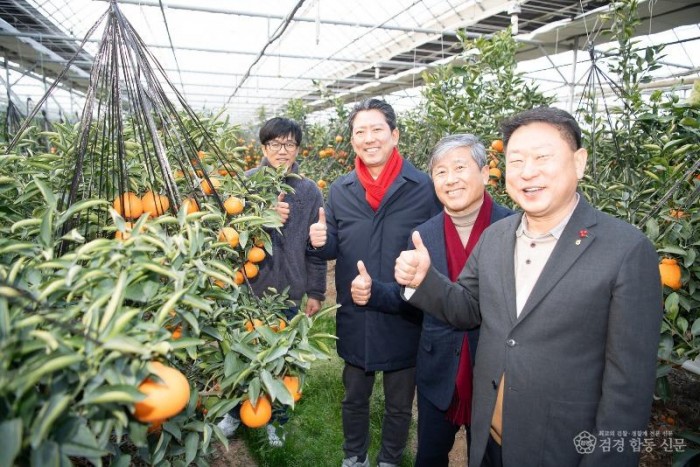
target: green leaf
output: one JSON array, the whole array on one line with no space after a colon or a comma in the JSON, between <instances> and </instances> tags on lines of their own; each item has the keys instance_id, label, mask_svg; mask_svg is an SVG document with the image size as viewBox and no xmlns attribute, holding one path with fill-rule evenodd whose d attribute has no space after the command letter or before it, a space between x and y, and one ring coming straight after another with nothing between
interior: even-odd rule
<instances>
[{"instance_id":1,"label":"green leaf","mask_svg":"<svg viewBox=\"0 0 700 467\"><path fill-rule=\"evenodd\" d=\"M83 457L91 460L95 465L99 465L100 458L108 454L109 452L99 447L94 435L85 424L81 424L77 432L70 441L64 441L61 445L61 451L63 455L78 457Z\"/></svg>"},{"instance_id":2,"label":"green leaf","mask_svg":"<svg viewBox=\"0 0 700 467\"><path fill-rule=\"evenodd\" d=\"M218 341L224 340L223 339L223 337L216 327L209 326L204 326L201 330L202 334L205 334L209 336Z\"/></svg>"},{"instance_id":3,"label":"green leaf","mask_svg":"<svg viewBox=\"0 0 700 467\"><path fill-rule=\"evenodd\" d=\"M197 455L199 443L199 434L195 432L191 432L185 437L186 457L185 462L189 465L193 461Z\"/></svg>"},{"instance_id":4,"label":"green leaf","mask_svg":"<svg viewBox=\"0 0 700 467\"><path fill-rule=\"evenodd\" d=\"M42 218L40 229L40 233L39 238L41 245L46 248L52 247L53 218L53 210L47 209Z\"/></svg>"},{"instance_id":5,"label":"green leaf","mask_svg":"<svg viewBox=\"0 0 700 467\"><path fill-rule=\"evenodd\" d=\"M659 226L657 221L653 217L647 221L645 227L647 236L650 240L654 241L659 235Z\"/></svg>"},{"instance_id":6,"label":"green leaf","mask_svg":"<svg viewBox=\"0 0 700 467\"><path fill-rule=\"evenodd\" d=\"M60 467L60 452L58 444L52 441L45 441L39 446L31 451L31 467Z\"/></svg>"},{"instance_id":7,"label":"green leaf","mask_svg":"<svg viewBox=\"0 0 700 467\"><path fill-rule=\"evenodd\" d=\"M106 200L98 199L89 199L83 200L77 202L72 205L65 211L61 214L56 225L61 226L75 214L79 212L93 208L100 205L109 206L109 204Z\"/></svg>"},{"instance_id":8,"label":"green leaf","mask_svg":"<svg viewBox=\"0 0 700 467\"><path fill-rule=\"evenodd\" d=\"M9 466L14 465L14 461L21 449L22 443L22 421L20 418L16 418L0 423L0 440L2 440L3 447L0 451L0 466Z\"/></svg>"},{"instance_id":9,"label":"green leaf","mask_svg":"<svg viewBox=\"0 0 700 467\"><path fill-rule=\"evenodd\" d=\"M663 334L660 339L658 351L658 357L663 360L670 361L673 349L673 337L669 334Z\"/></svg>"},{"instance_id":10,"label":"green leaf","mask_svg":"<svg viewBox=\"0 0 700 467\"><path fill-rule=\"evenodd\" d=\"M697 318L693 323L692 327L691 328L691 334L695 337L700 336L700 318Z\"/></svg>"},{"instance_id":11,"label":"green leaf","mask_svg":"<svg viewBox=\"0 0 700 467\"><path fill-rule=\"evenodd\" d=\"M187 289L182 289L177 291L165 302L157 313L154 321L158 326L162 326L163 323L167 316L170 311L172 311L178 301L187 291Z\"/></svg>"},{"instance_id":12,"label":"green leaf","mask_svg":"<svg viewBox=\"0 0 700 467\"><path fill-rule=\"evenodd\" d=\"M111 321L117 309L122 302L127 280L127 271L122 271L112 292L112 294L108 304L104 311L99 327L99 331L104 331Z\"/></svg>"},{"instance_id":13,"label":"green leaf","mask_svg":"<svg viewBox=\"0 0 700 467\"><path fill-rule=\"evenodd\" d=\"M700 123L695 119L691 117L687 116L680 120L680 124L684 126L689 126L695 128L696 128L700 127Z\"/></svg>"},{"instance_id":14,"label":"green leaf","mask_svg":"<svg viewBox=\"0 0 700 467\"><path fill-rule=\"evenodd\" d=\"M170 421L167 421L162 424L163 430L167 430L178 442L181 442L182 434L179 426L177 423Z\"/></svg>"},{"instance_id":15,"label":"green leaf","mask_svg":"<svg viewBox=\"0 0 700 467\"><path fill-rule=\"evenodd\" d=\"M117 451L116 457L111 464L111 467L128 467L132 465L131 458L131 456Z\"/></svg>"},{"instance_id":16,"label":"green leaf","mask_svg":"<svg viewBox=\"0 0 700 467\"><path fill-rule=\"evenodd\" d=\"M51 396L48 402L44 404L42 408L37 415L32 428L31 441L31 445L35 447L39 446L45 439L50 429L56 420L65 412L69 405L73 400L73 396L69 394L56 393Z\"/></svg>"},{"instance_id":17,"label":"green leaf","mask_svg":"<svg viewBox=\"0 0 700 467\"><path fill-rule=\"evenodd\" d=\"M278 400L283 404L293 406L294 402L293 397L284 384L279 378L275 378L266 370L262 370L260 376L261 380L267 392L273 400Z\"/></svg>"},{"instance_id":18,"label":"green leaf","mask_svg":"<svg viewBox=\"0 0 700 467\"><path fill-rule=\"evenodd\" d=\"M59 372L69 366L82 361L83 357L77 354L59 355L49 361L41 362L38 368L32 369L22 373L18 378L10 382L8 389L18 388L21 395L28 389L34 386L43 376L53 372Z\"/></svg>"},{"instance_id":19,"label":"green leaf","mask_svg":"<svg viewBox=\"0 0 700 467\"><path fill-rule=\"evenodd\" d=\"M673 292L667 296L664 305L665 312L668 316L668 318L671 322L675 322L676 317L678 313L679 307L678 308L679 301L679 297L677 293Z\"/></svg>"},{"instance_id":20,"label":"green leaf","mask_svg":"<svg viewBox=\"0 0 700 467\"><path fill-rule=\"evenodd\" d=\"M46 184L38 177L34 176L33 181L41 193L45 200L47 205L49 206L49 210L55 209L57 201L53 193L47 184Z\"/></svg>"},{"instance_id":21,"label":"green leaf","mask_svg":"<svg viewBox=\"0 0 700 467\"><path fill-rule=\"evenodd\" d=\"M131 353L146 356L150 355L150 351L148 347L144 345L139 341L133 338L124 336L117 336L106 341L103 346L106 350L115 350L124 353Z\"/></svg>"},{"instance_id":22,"label":"green leaf","mask_svg":"<svg viewBox=\"0 0 700 467\"><path fill-rule=\"evenodd\" d=\"M136 402L145 398L144 394L140 392L137 388L131 385L104 385L106 386L101 386L97 389L86 394L84 398L80 401L78 405L113 403L122 403L127 404Z\"/></svg>"}]
</instances>

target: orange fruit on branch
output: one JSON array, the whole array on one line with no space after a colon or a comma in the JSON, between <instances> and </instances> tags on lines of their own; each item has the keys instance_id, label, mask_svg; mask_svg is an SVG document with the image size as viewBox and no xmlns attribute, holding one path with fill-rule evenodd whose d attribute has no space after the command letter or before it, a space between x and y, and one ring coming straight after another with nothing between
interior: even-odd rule
<instances>
[{"instance_id":1,"label":"orange fruit on branch","mask_svg":"<svg viewBox=\"0 0 700 467\"><path fill-rule=\"evenodd\" d=\"M116 197L113 202L113 208L123 217L129 219L134 219L139 217L143 213L143 209L141 199L135 193L129 192L125 192Z\"/></svg>"},{"instance_id":2,"label":"orange fruit on branch","mask_svg":"<svg viewBox=\"0 0 700 467\"><path fill-rule=\"evenodd\" d=\"M244 283L245 279L243 274L240 270L235 272L234 283L238 285L242 285Z\"/></svg>"},{"instance_id":3,"label":"orange fruit on branch","mask_svg":"<svg viewBox=\"0 0 700 467\"><path fill-rule=\"evenodd\" d=\"M253 331L256 328L263 325L263 322L259 319L253 319L252 322L248 319L244 324L244 326L247 332Z\"/></svg>"},{"instance_id":4,"label":"orange fruit on branch","mask_svg":"<svg viewBox=\"0 0 700 467\"><path fill-rule=\"evenodd\" d=\"M504 144L503 140L499 139L498 139L491 141L491 148L496 151L499 152L503 152L504 148Z\"/></svg>"},{"instance_id":5,"label":"orange fruit on branch","mask_svg":"<svg viewBox=\"0 0 700 467\"><path fill-rule=\"evenodd\" d=\"M239 243L239 235L237 231L231 227L223 227L220 232L218 236L218 241L223 242L227 242L234 249Z\"/></svg>"},{"instance_id":6,"label":"orange fruit on branch","mask_svg":"<svg viewBox=\"0 0 700 467\"><path fill-rule=\"evenodd\" d=\"M245 276L249 279L251 279L257 276L259 271L259 267L255 264L249 261L248 261L244 264L244 268L243 266Z\"/></svg>"},{"instance_id":7,"label":"orange fruit on branch","mask_svg":"<svg viewBox=\"0 0 700 467\"><path fill-rule=\"evenodd\" d=\"M284 330L287 326L287 322L280 318L279 320L279 324L277 325L272 325L271 328L274 332L278 332Z\"/></svg>"},{"instance_id":8,"label":"orange fruit on branch","mask_svg":"<svg viewBox=\"0 0 700 467\"><path fill-rule=\"evenodd\" d=\"M265 249L255 246L253 246L249 251L247 255L247 260L253 263L258 263L263 261L266 256Z\"/></svg>"},{"instance_id":9,"label":"orange fruit on branch","mask_svg":"<svg viewBox=\"0 0 700 467\"><path fill-rule=\"evenodd\" d=\"M210 178L209 181L203 179L200 185L205 195L212 195L216 189L220 188L221 182L216 178Z\"/></svg>"},{"instance_id":10,"label":"orange fruit on branch","mask_svg":"<svg viewBox=\"0 0 700 467\"><path fill-rule=\"evenodd\" d=\"M149 214L149 217L156 217L165 213L170 208L170 202L167 196L158 194L148 190L141 199L143 212Z\"/></svg>"},{"instance_id":11,"label":"orange fruit on branch","mask_svg":"<svg viewBox=\"0 0 700 467\"><path fill-rule=\"evenodd\" d=\"M685 213L683 210L675 209L670 209L669 214L672 217L676 219L681 219L685 217Z\"/></svg>"},{"instance_id":12,"label":"orange fruit on branch","mask_svg":"<svg viewBox=\"0 0 700 467\"><path fill-rule=\"evenodd\" d=\"M126 227L124 232L117 230L115 233L115 239L122 240L126 240L130 238L131 236L131 230L133 229L133 225L135 225L131 222L125 222Z\"/></svg>"},{"instance_id":13,"label":"orange fruit on branch","mask_svg":"<svg viewBox=\"0 0 700 467\"><path fill-rule=\"evenodd\" d=\"M248 398L241 406L240 413L241 422L245 425L251 428L258 428L264 426L270 421L272 413L272 408L269 401L266 397L262 396L257 399L257 403L254 407L252 403Z\"/></svg>"},{"instance_id":14,"label":"orange fruit on branch","mask_svg":"<svg viewBox=\"0 0 700 467\"><path fill-rule=\"evenodd\" d=\"M327 183L325 180L321 179L322 180L318 180L317 185L320 189L324 189L327 187Z\"/></svg>"},{"instance_id":15,"label":"orange fruit on branch","mask_svg":"<svg viewBox=\"0 0 700 467\"><path fill-rule=\"evenodd\" d=\"M186 208L186 210L187 214L191 214L197 212L199 212L199 206L197 202L194 198L188 198L184 200L183 199L183 204Z\"/></svg>"},{"instance_id":16,"label":"orange fruit on branch","mask_svg":"<svg viewBox=\"0 0 700 467\"><path fill-rule=\"evenodd\" d=\"M489 169L489 177L491 178L500 179L502 175L502 173L500 169L496 167L494 167Z\"/></svg>"},{"instance_id":17,"label":"orange fruit on branch","mask_svg":"<svg viewBox=\"0 0 700 467\"><path fill-rule=\"evenodd\" d=\"M681 269L676 260L672 258L664 258L659 265L659 270L662 284L665 285L674 290L680 289L682 285L681 278Z\"/></svg>"},{"instance_id":18,"label":"orange fruit on branch","mask_svg":"<svg viewBox=\"0 0 700 467\"><path fill-rule=\"evenodd\" d=\"M292 396L294 401L298 401L302 395L299 391L300 384L298 376L288 376L283 377L283 383Z\"/></svg>"},{"instance_id":19,"label":"orange fruit on branch","mask_svg":"<svg viewBox=\"0 0 700 467\"><path fill-rule=\"evenodd\" d=\"M188 380L179 370L166 366L159 362L151 362L149 370L162 381L157 381L148 376L137 388L148 397L135 404L134 418L142 422L154 422L164 420L180 413L188 403L190 395L190 388Z\"/></svg>"},{"instance_id":20,"label":"orange fruit on branch","mask_svg":"<svg viewBox=\"0 0 700 467\"><path fill-rule=\"evenodd\" d=\"M228 215L235 215L239 214L243 211L245 206L244 201L237 197L231 196L224 202L224 207Z\"/></svg>"}]
</instances>

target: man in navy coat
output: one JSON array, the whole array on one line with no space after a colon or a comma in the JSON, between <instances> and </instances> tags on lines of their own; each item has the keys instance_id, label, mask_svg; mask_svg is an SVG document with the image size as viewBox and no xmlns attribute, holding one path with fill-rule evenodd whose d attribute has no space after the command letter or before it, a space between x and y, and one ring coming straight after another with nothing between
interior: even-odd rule
<instances>
[{"instance_id":1,"label":"man in navy coat","mask_svg":"<svg viewBox=\"0 0 700 467\"><path fill-rule=\"evenodd\" d=\"M513 212L493 201L483 187L489 180L489 169L486 151L482 143L474 135L457 134L442 138L434 147L428 166L438 198L444 207L444 211L417 227L437 270L448 277L456 277L484 229ZM423 320L417 359L416 376L418 399L418 443L415 466L420 467L447 467L456 434L461 426L466 426L468 441L471 410L472 368L478 340L478 327L467 332L458 329L426 313ZM393 312L401 309L400 286L395 282L385 284L373 280L361 261L357 266L360 272L353 282L351 290L355 304Z\"/></svg>"},{"instance_id":2,"label":"man in navy coat","mask_svg":"<svg viewBox=\"0 0 700 467\"><path fill-rule=\"evenodd\" d=\"M430 178L401 156L397 148L399 133L393 108L383 100L369 99L357 104L349 116L352 146L356 154L355 170L337 180L331 185L325 209L321 209L318 222L310 227L307 254L326 259L336 259L335 278L339 308L336 315L337 350L345 365L343 371L345 394L342 405L345 459L342 466L368 466L370 398L377 370L382 372L385 402L381 446L377 459L380 467L398 465L404 451L410 425L415 387L416 352L420 333L420 314L387 314L369 307L357 307L350 297L350 285L357 273L357 261L362 260L372 275L383 281L393 281L393 267L396 257L405 246L411 230L440 211Z\"/></svg>"}]
</instances>

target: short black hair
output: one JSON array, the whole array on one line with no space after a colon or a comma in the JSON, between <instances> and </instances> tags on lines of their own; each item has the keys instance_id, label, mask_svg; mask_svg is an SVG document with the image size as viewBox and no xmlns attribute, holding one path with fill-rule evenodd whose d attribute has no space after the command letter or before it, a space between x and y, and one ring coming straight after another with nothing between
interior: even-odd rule
<instances>
[{"instance_id":1,"label":"short black hair","mask_svg":"<svg viewBox=\"0 0 700 467\"><path fill-rule=\"evenodd\" d=\"M509 139L516 130L522 126L537 122L547 123L557 128L563 138L576 150L582 147L582 141L581 130L577 122L571 114L563 110L552 107L539 107L521 112L503 121L500 125L504 143L507 146Z\"/></svg>"},{"instance_id":2,"label":"short black hair","mask_svg":"<svg viewBox=\"0 0 700 467\"><path fill-rule=\"evenodd\" d=\"M261 144L264 145L268 142L278 137L291 135L299 146L302 139L302 131L300 125L293 120L281 117L275 117L266 121L261 128L259 132L259 139Z\"/></svg>"},{"instance_id":3,"label":"short black hair","mask_svg":"<svg viewBox=\"0 0 700 467\"><path fill-rule=\"evenodd\" d=\"M370 98L356 104L353 108L348 118L349 129L352 135L354 120L359 112L371 110L379 110L384 116L387 123L392 131L397 127L396 115L392 106L385 101L380 99Z\"/></svg>"}]
</instances>

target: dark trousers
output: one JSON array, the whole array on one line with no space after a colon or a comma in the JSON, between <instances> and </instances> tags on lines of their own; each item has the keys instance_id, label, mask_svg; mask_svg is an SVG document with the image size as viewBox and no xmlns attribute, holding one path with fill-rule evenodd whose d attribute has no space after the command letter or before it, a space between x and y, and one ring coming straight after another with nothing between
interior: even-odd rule
<instances>
[{"instance_id":1,"label":"dark trousers","mask_svg":"<svg viewBox=\"0 0 700 467\"><path fill-rule=\"evenodd\" d=\"M502 450L501 446L494 440L492 436L489 436L484 456L482 460L481 467L503 467L502 454Z\"/></svg>"},{"instance_id":2,"label":"dark trousers","mask_svg":"<svg viewBox=\"0 0 700 467\"><path fill-rule=\"evenodd\" d=\"M456 434L460 427L454 424L446 418L446 411L442 411L418 391L417 399L418 411L418 445L415 463L415 467L447 467L449 463L449 454L453 447ZM467 457L469 452L470 436L470 427L465 427L467 436Z\"/></svg>"},{"instance_id":3,"label":"dark trousers","mask_svg":"<svg viewBox=\"0 0 700 467\"><path fill-rule=\"evenodd\" d=\"M381 446L377 461L395 464L399 464L406 445L412 414L412 407L415 390L415 367L383 373L383 385L385 401ZM342 413L344 437L343 447L346 458L357 456L361 459L366 457L369 446L370 397L372 393L376 372L365 372L365 370L346 363L343 372L343 382L345 389L345 396L342 402Z\"/></svg>"}]
</instances>

